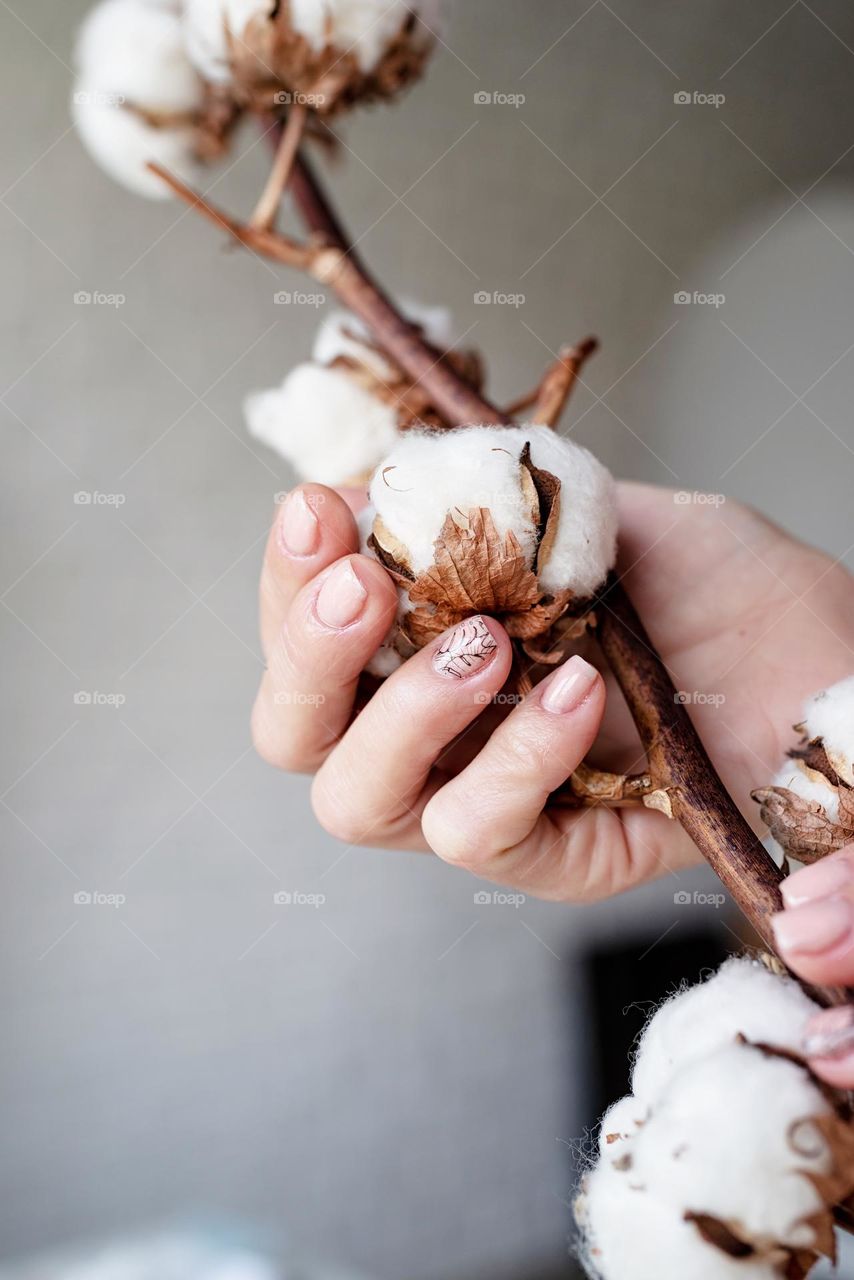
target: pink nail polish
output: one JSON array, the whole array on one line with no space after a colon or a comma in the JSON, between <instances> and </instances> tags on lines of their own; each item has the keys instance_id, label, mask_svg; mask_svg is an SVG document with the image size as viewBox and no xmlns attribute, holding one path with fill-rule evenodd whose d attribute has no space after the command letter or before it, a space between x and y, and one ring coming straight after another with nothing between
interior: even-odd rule
<instances>
[{"instance_id":1,"label":"pink nail polish","mask_svg":"<svg viewBox=\"0 0 854 1280\"><path fill-rule=\"evenodd\" d=\"M315 609L319 620L328 627L334 629L342 629L353 623L361 614L367 598L367 592L349 561L343 561L334 567L324 580L316 600Z\"/></svg>"},{"instance_id":2,"label":"pink nail polish","mask_svg":"<svg viewBox=\"0 0 854 1280\"><path fill-rule=\"evenodd\" d=\"M781 891L785 905L790 908L832 895L846 889L854 887L854 867L848 859L830 858L828 857L798 871L786 878L781 885Z\"/></svg>"},{"instance_id":3,"label":"pink nail polish","mask_svg":"<svg viewBox=\"0 0 854 1280\"><path fill-rule=\"evenodd\" d=\"M546 681L540 704L545 710L555 714L566 714L578 708L583 702L595 684L598 673L595 668L578 655L574 655Z\"/></svg>"},{"instance_id":4,"label":"pink nail polish","mask_svg":"<svg viewBox=\"0 0 854 1280\"><path fill-rule=\"evenodd\" d=\"M854 1006L842 1006L837 1008L826 1010L812 1018L807 1025L802 1045L805 1055L810 1058L828 1058L841 1059L854 1055Z\"/></svg>"},{"instance_id":5,"label":"pink nail polish","mask_svg":"<svg viewBox=\"0 0 854 1280\"><path fill-rule=\"evenodd\" d=\"M854 917L851 903L843 897L828 897L780 912L772 917L772 926L778 946L783 954L801 955L819 955L838 945L851 934Z\"/></svg>"},{"instance_id":6,"label":"pink nail polish","mask_svg":"<svg viewBox=\"0 0 854 1280\"><path fill-rule=\"evenodd\" d=\"M479 671L492 659L498 647L483 618L478 615L465 620L448 635L433 655L433 666L438 673L457 679L462 679Z\"/></svg>"},{"instance_id":7,"label":"pink nail polish","mask_svg":"<svg viewBox=\"0 0 854 1280\"><path fill-rule=\"evenodd\" d=\"M280 546L287 554L300 557L309 556L317 550L319 539L319 527L317 518L302 490L295 490L286 498L281 511L278 528Z\"/></svg>"}]
</instances>

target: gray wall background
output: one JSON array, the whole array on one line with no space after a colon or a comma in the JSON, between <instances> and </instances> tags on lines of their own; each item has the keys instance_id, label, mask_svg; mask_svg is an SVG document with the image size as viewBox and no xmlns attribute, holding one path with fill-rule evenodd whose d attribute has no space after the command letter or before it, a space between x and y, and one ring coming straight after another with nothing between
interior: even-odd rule
<instances>
[{"instance_id":1,"label":"gray wall background","mask_svg":"<svg viewBox=\"0 0 854 1280\"><path fill-rule=\"evenodd\" d=\"M340 848L313 823L304 780L274 775L248 749L247 719L259 672L254 585L273 497L292 477L245 440L239 405L246 390L270 384L308 351L317 311L273 304L275 290L304 285L224 245L181 209L138 202L96 172L67 126L70 48L84 0L4 0L0 12L6 142L2 163L3 609L2 892L2 1086L6 1115L0 1222L3 1254L203 1210L242 1215L288 1232L299 1245L384 1277L501 1275L560 1265L566 1254L571 1152L583 1115L584 1023L569 964L592 938L649 936L690 923L674 912L672 883L596 907L475 908L472 882L427 858ZM847 0L593 0L464 0L428 79L399 106L354 116L330 181L368 258L393 290L453 305L461 332L489 352L494 394L508 399L532 383L560 342L594 330L605 341L566 423L623 475L743 496L837 555L850 544L854 319L854 14ZM249 209L267 160L252 138L212 189L226 208ZM274 907L277 887L326 894L324 910ZM77 290L124 293L120 309L74 304ZM525 293L524 306L474 305L476 290ZM122 908L75 905L77 891L126 894ZM673 304L676 290L725 294L723 306ZM524 93L523 106L475 104L476 92ZM78 491L123 495L123 506L74 504ZM123 706L74 704L78 691L123 695ZM723 105L674 103L674 92L725 94Z\"/></svg>"}]
</instances>

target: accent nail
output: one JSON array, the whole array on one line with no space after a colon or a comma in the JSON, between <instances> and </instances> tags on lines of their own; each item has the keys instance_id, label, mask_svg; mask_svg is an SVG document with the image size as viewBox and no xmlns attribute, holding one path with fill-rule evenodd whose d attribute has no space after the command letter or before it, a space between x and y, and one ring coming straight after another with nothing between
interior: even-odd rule
<instances>
[{"instance_id":1,"label":"accent nail","mask_svg":"<svg viewBox=\"0 0 854 1280\"><path fill-rule=\"evenodd\" d=\"M801 869L786 878L781 885L781 892L786 906L790 908L799 906L812 901L829 896L842 890L854 887L854 865L846 858L841 859L828 857Z\"/></svg>"},{"instance_id":2,"label":"accent nail","mask_svg":"<svg viewBox=\"0 0 854 1280\"><path fill-rule=\"evenodd\" d=\"M817 955L830 950L851 933L854 920L851 903L843 897L828 897L780 912L772 917L772 926L778 946L784 954Z\"/></svg>"},{"instance_id":3,"label":"accent nail","mask_svg":"<svg viewBox=\"0 0 854 1280\"><path fill-rule=\"evenodd\" d=\"M581 705L595 684L598 674L595 668L578 655L574 655L548 679L542 695L541 705L546 711L556 714L565 714L575 710Z\"/></svg>"},{"instance_id":4,"label":"accent nail","mask_svg":"<svg viewBox=\"0 0 854 1280\"><path fill-rule=\"evenodd\" d=\"M478 672L492 659L498 647L483 618L478 615L467 619L451 632L433 655L433 666L438 673L457 679L463 679Z\"/></svg>"},{"instance_id":5,"label":"accent nail","mask_svg":"<svg viewBox=\"0 0 854 1280\"><path fill-rule=\"evenodd\" d=\"M303 557L313 554L317 549L319 541L319 524L315 513L301 490L294 490L286 499L282 508L278 528L280 545L286 554Z\"/></svg>"},{"instance_id":6,"label":"accent nail","mask_svg":"<svg viewBox=\"0 0 854 1280\"><path fill-rule=\"evenodd\" d=\"M837 1008L827 1010L817 1015L808 1023L802 1043L803 1051L808 1058L844 1058L854 1053L854 1009L850 1006L842 1006Z\"/></svg>"},{"instance_id":7,"label":"accent nail","mask_svg":"<svg viewBox=\"0 0 854 1280\"><path fill-rule=\"evenodd\" d=\"M334 567L325 579L317 596L315 607L318 618L325 625L333 629L342 629L353 623L361 614L367 598L367 591L359 579L350 561L343 561Z\"/></svg>"}]
</instances>

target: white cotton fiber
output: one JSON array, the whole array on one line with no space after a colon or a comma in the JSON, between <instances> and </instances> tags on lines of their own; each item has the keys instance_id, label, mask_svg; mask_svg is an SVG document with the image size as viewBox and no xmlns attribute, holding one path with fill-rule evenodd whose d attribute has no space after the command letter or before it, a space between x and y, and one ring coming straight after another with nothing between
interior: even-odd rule
<instances>
[{"instance_id":1,"label":"white cotton fiber","mask_svg":"<svg viewBox=\"0 0 854 1280\"><path fill-rule=\"evenodd\" d=\"M229 35L238 43L252 18L268 16L274 8L274 0L184 0L184 25L186 46L190 59L205 79L215 84L227 84L231 77L229 46Z\"/></svg>"},{"instance_id":2,"label":"white cotton fiber","mask_svg":"<svg viewBox=\"0 0 854 1280\"><path fill-rule=\"evenodd\" d=\"M280 387L250 395L245 401L244 411L250 433L290 461L301 478L334 485L357 481L374 467L378 459L394 446L397 435L397 417L394 406L372 395L343 371L304 362L287 375Z\"/></svg>"},{"instance_id":3,"label":"white cotton fiber","mask_svg":"<svg viewBox=\"0 0 854 1280\"><path fill-rule=\"evenodd\" d=\"M839 808L839 798L837 789L819 772L809 768L801 761L789 760L778 772L773 781L772 785L790 790L802 799L820 804L828 817L833 821L838 820Z\"/></svg>"},{"instance_id":4,"label":"white cotton fiber","mask_svg":"<svg viewBox=\"0 0 854 1280\"><path fill-rule=\"evenodd\" d=\"M745 957L731 958L708 980L675 995L657 1010L645 1028L639 1044L633 1070L632 1085L635 1096L651 1106L664 1092L677 1071L719 1049L733 1044L740 1034L749 1040L787 1049L798 1049L806 1021L819 1010L795 981L774 975L761 963Z\"/></svg>"},{"instance_id":5,"label":"white cotton fiber","mask_svg":"<svg viewBox=\"0 0 854 1280\"><path fill-rule=\"evenodd\" d=\"M343 52L354 52L361 71L369 72L378 64L389 42L398 34L411 11L419 15L431 30L435 30L439 16L439 0L368 0L289 0L292 25L318 50L331 43Z\"/></svg>"},{"instance_id":6,"label":"white cotton fiber","mask_svg":"<svg viewBox=\"0 0 854 1280\"><path fill-rule=\"evenodd\" d=\"M599 1146L602 1155L618 1158L625 1149L627 1141L635 1137L648 1116L648 1109L641 1100L632 1095L627 1095L612 1105L602 1118L599 1131Z\"/></svg>"},{"instance_id":7,"label":"white cotton fiber","mask_svg":"<svg viewBox=\"0 0 854 1280\"><path fill-rule=\"evenodd\" d=\"M585 1233L582 1260L590 1276L604 1280L780 1280L779 1270L767 1263L732 1259L704 1241L694 1225L685 1221L668 1205L659 1202L638 1185L629 1172L617 1172L603 1164L588 1175L579 1218Z\"/></svg>"},{"instance_id":8,"label":"white cotton fiber","mask_svg":"<svg viewBox=\"0 0 854 1280\"><path fill-rule=\"evenodd\" d=\"M409 432L379 466L371 482L370 500L388 530L408 549L410 566L417 575L434 563L434 544L450 511L465 513L476 507L488 507L500 536L512 531L525 554L533 559L537 538L530 505L521 484L519 461L524 445L529 442L533 464L554 474L561 482L559 523L551 552L537 575L544 592L568 589L584 598L600 587L615 559L617 520L614 483L609 473L587 450L560 437L545 426L512 427L474 427L442 433Z\"/></svg>"},{"instance_id":9,"label":"white cotton fiber","mask_svg":"<svg viewBox=\"0 0 854 1280\"><path fill-rule=\"evenodd\" d=\"M793 1247L810 1246L815 1236L802 1220L820 1208L820 1197L805 1173L828 1173L831 1159L826 1143L810 1120L830 1110L816 1085L799 1065L740 1044L734 1044L693 1062L676 1074L656 1103L651 1117L632 1144L632 1180L644 1185L650 1196L669 1204L680 1217L686 1212L709 1214L726 1222L738 1222L752 1238L769 1237Z\"/></svg>"},{"instance_id":10,"label":"white cotton fiber","mask_svg":"<svg viewBox=\"0 0 854 1280\"><path fill-rule=\"evenodd\" d=\"M183 44L181 24L175 7L152 0L104 0L90 12L81 29L76 49L78 76L72 97L72 116L81 138L95 161L113 178L136 193L153 198L170 198L168 187L145 167L154 160L190 184L197 180L199 169L193 149L194 133L190 117L203 103L204 85L188 60ZM158 128L141 114L188 116L187 122L167 123Z\"/></svg>"},{"instance_id":11,"label":"white cotton fiber","mask_svg":"<svg viewBox=\"0 0 854 1280\"><path fill-rule=\"evenodd\" d=\"M90 11L80 30L76 48L76 61L80 78L87 90L115 97L127 104L153 112L188 112L197 109L202 101L203 85L188 59L184 46L180 21L174 9L145 0L103 0Z\"/></svg>"},{"instance_id":12,"label":"white cotton fiber","mask_svg":"<svg viewBox=\"0 0 854 1280\"><path fill-rule=\"evenodd\" d=\"M188 128L154 128L132 113L105 102L97 90L85 88L85 82L79 82L72 106L73 119L81 139L97 164L117 182L139 195L154 199L168 199L172 195L165 183L146 168L148 162L156 162L192 185L198 180L199 168L192 149L192 130Z\"/></svg>"},{"instance_id":13,"label":"white cotton fiber","mask_svg":"<svg viewBox=\"0 0 854 1280\"><path fill-rule=\"evenodd\" d=\"M854 786L854 675L811 697L805 708L804 717L805 732L810 739L821 738L829 760L841 778L850 786Z\"/></svg>"}]
</instances>

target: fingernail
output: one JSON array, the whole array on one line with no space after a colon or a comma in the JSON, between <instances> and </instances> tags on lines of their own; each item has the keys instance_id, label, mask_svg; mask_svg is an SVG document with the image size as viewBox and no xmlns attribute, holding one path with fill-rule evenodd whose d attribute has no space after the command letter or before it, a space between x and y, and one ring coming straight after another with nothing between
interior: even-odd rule
<instances>
[{"instance_id":1,"label":"fingernail","mask_svg":"<svg viewBox=\"0 0 854 1280\"><path fill-rule=\"evenodd\" d=\"M807 1025L802 1044L804 1054L810 1058L844 1058L854 1053L854 1009L850 1006L842 1006L837 1008L826 1010L814 1017Z\"/></svg>"},{"instance_id":2,"label":"fingernail","mask_svg":"<svg viewBox=\"0 0 854 1280\"><path fill-rule=\"evenodd\" d=\"M776 941L782 953L816 955L829 950L850 934L852 927L852 907L849 901L841 897L830 897L779 912L772 917L772 925Z\"/></svg>"},{"instance_id":3,"label":"fingernail","mask_svg":"<svg viewBox=\"0 0 854 1280\"><path fill-rule=\"evenodd\" d=\"M287 554L303 557L313 554L317 549L319 538L319 527L317 518L302 490L294 490L286 499L283 505L279 522L279 541L282 548Z\"/></svg>"},{"instance_id":4,"label":"fingernail","mask_svg":"<svg viewBox=\"0 0 854 1280\"><path fill-rule=\"evenodd\" d=\"M802 869L787 877L781 884L781 892L787 908L796 907L815 900L829 896L854 885L854 867L847 859L826 858Z\"/></svg>"},{"instance_id":5,"label":"fingernail","mask_svg":"<svg viewBox=\"0 0 854 1280\"><path fill-rule=\"evenodd\" d=\"M433 656L433 666L438 673L457 679L462 679L479 671L492 659L498 647L483 618L478 615L465 620L450 633Z\"/></svg>"},{"instance_id":6,"label":"fingernail","mask_svg":"<svg viewBox=\"0 0 854 1280\"><path fill-rule=\"evenodd\" d=\"M334 629L341 629L353 623L362 612L367 596L367 592L349 561L343 561L334 567L324 581L318 594L315 607L318 618L325 625Z\"/></svg>"},{"instance_id":7,"label":"fingernail","mask_svg":"<svg viewBox=\"0 0 854 1280\"><path fill-rule=\"evenodd\" d=\"M574 655L555 672L547 682L542 695L541 706L550 713L565 714L579 707L591 690L596 681L598 673L594 667L578 655Z\"/></svg>"}]
</instances>

